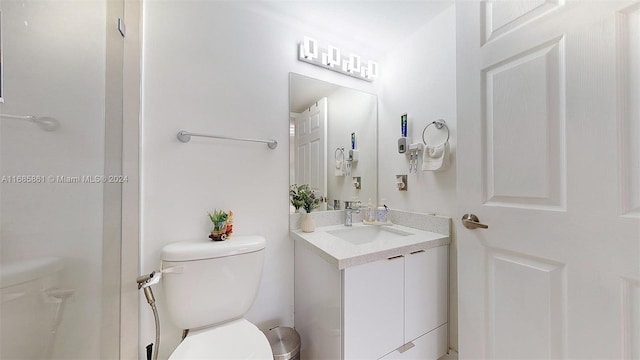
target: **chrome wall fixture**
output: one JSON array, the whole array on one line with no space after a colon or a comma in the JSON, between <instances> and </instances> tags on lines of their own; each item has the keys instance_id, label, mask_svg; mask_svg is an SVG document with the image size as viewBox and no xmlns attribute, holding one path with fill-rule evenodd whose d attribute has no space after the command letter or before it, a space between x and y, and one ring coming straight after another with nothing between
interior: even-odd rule
<instances>
[{"instance_id":1,"label":"chrome wall fixture","mask_svg":"<svg viewBox=\"0 0 640 360\"><path fill-rule=\"evenodd\" d=\"M450 137L450 132L449 128L446 123L444 119L439 119L434 121L433 121L425 126L422 133L422 139L425 146L427 145L427 143L425 139L425 133L428 127L432 125L435 125L436 129L442 129L443 127L446 128L447 132L447 137L445 141L446 142L448 142Z\"/></svg>"},{"instance_id":2,"label":"chrome wall fixture","mask_svg":"<svg viewBox=\"0 0 640 360\"><path fill-rule=\"evenodd\" d=\"M379 69L377 62L369 60L366 65L361 61L360 55L350 54L349 57L343 57L339 48L329 45L326 50L319 47L316 40L305 36L303 42L298 45L298 59L302 61L366 81L372 82L378 77Z\"/></svg>"},{"instance_id":3,"label":"chrome wall fixture","mask_svg":"<svg viewBox=\"0 0 640 360\"><path fill-rule=\"evenodd\" d=\"M249 142L266 143L270 149L275 149L278 144L276 140L270 139L267 140L259 139L238 138L216 135L212 135L193 133L184 130L180 130L177 134L178 140L184 143L189 142L192 136L231 140Z\"/></svg>"}]
</instances>

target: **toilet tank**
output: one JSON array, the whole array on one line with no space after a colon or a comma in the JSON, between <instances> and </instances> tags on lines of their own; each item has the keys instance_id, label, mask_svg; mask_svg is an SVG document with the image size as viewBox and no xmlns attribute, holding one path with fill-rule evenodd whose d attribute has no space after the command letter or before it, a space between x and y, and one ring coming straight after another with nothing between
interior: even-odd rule
<instances>
[{"instance_id":1,"label":"toilet tank","mask_svg":"<svg viewBox=\"0 0 640 360\"><path fill-rule=\"evenodd\" d=\"M261 277L266 239L261 236L234 236L224 241L197 240L193 241L183 241L170 244L164 247L161 254L162 264L162 278L167 309L174 324L182 329L195 329L212 325L243 317L254 301Z\"/></svg>"}]
</instances>

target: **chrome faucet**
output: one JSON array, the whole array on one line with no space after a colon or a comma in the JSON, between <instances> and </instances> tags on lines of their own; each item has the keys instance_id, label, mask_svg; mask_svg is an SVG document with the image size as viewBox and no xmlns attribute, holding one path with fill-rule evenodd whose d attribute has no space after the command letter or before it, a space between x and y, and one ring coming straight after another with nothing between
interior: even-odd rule
<instances>
[{"instance_id":1,"label":"chrome faucet","mask_svg":"<svg viewBox=\"0 0 640 360\"><path fill-rule=\"evenodd\" d=\"M357 214L361 213L360 212L361 206L361 201L345 201L345 215L346 213L345 222L345 226L350 227L352 226L352 215L354 212Z\"/></svg>"}]
</instances>

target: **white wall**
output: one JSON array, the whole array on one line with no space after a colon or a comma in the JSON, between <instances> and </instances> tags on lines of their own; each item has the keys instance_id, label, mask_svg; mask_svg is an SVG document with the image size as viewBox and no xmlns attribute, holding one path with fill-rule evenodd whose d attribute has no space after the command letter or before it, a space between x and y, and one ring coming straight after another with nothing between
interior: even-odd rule
<instances>
[{"instance_id":1,"label":"white wall","mask_svg":"<svg viewBox=\"0 0 640 360\"><path fill-rule=\"evenodd\" d=\"M450 7L394 49L386 59L380 58L381 79L373 84L343 76L296 60L296 44L306 35L344 47L349 40L331 38L320 30L308 28L292 19L279 17L254 4L234 4L226 2L167 2L147 1L144 7L142 230L142 273L158 268L161 247L170 242L207 236L209 228L206 212L218 208L234 210L236 234L264 234L268 240L263 278L256 302L247 317L263 329L277 324L293 325L293 244L288 235L288 199L287 195L289 150L288 72L294 72L379 95L379 193L392 208L455 216L455 10ZM409 192L396 191L394 174L407 174L408 162L405 156L397 154L396 143L399 132L399 115L409 113L409 134L417 139L428 122L443 117L451 129L451 142L454 155L451 167L443 173L420 173L409 177ZM179 143L174 137L179 129L223 135L272 138L279 140L279 148L270 151L263 145L194 138L189 144ZM163 308L162 287L156 288L162 320L162 355L167 356L179 342L180 330L171 325ZM140 350L153 340L153 321L147 305L142 300ZM455 311L451 311L452 345L457 346ZM455 265L455 243L452 249L452 270ZM453 303L455 309L455 292L451 292Z\"/></svg>"},{"instance_id":2,"label":"white wall","mask_svg":"<svg viewBox=\"0 0 640 360\"><path fill-rule=\"evenodd\" d=\"M60 129L47 133L31 123L16 120L0 119L0 176L27 175L56 175L71 176L98 175L104 173L105 79L105 32L106 1L78 2L72 1L4 1L0 4L2 12L4 84L4 104L0 104L0 113L23 115L49 116L59 120ZM76 289L74 298L66 303L53 355L58 358L90 358L100 355L103 215L103 184L17 184L3 183L1 194L0 248L1 262L51 256L63 258L65 265L59 287ZM51 326L50 319L41 319L42 328ZM44 344L46 339L28 339Z\"/></svg>"},{"instance_id":3,"label":"white wall","mask_svg":"<svg viewBox=\"0 0 640 360\"><path fill-rule=\"evenodd\" d=\"M263 234L267 239L266 257L261 285L255 303L246 317L263 329L279 324L292 326L293 322L293 241L288 237L289 129L289 72L294 72L375 94L375 85L297 61L297 45L306 35L344 47L345 39L331 39L320 30L307 28L293 19L282 18L263 10L259 3L148 1L144 3L142 153L142 196L141 272L148 272L159 267L161 247L171 242L208 236L209 227L206 212L217 208L234 210L234 233L239 234ZM280 143L277 149L269 150L266 145L197 138L186 144L179 143L175 136L179 129L206 133L257 138L274 138ZM171 324L165 311L161 285L155 289L162 322L161 356L167 356L178 343L181 331ZM154 329L151 313L141 295L141 318L140 357L144 358L144 346L153 341Z\"/></svg>"},{"instance_id":4,"label":"white wall","mask_svg":"<svg viewBox=\"0 0 640 360\"><path fill-rule=\"evenodd\" d=\"M456 137L456 104L455 100L456 68L456 56L455 7L451 6L393 49L386 58L384 70L382 74L379 96L379 196L390 208L423 213L434 213L456 219L456 166L455 159ZM408 135L415 142L422 141L422 131L429 122L441 118L445 120L451 132L450 144L453 155L451 165L447 170L440 172L422 172L420 160L418 174L408 173L408 156L397 152L397 140L400 135L400 116L404 113L408 113ZM457 299L455 231L452 231L452 242L450 254L450 336L450 343L453 348L457 348ZM408 191L399 191L395 184L395 175L408 174ZM427 136L433 136L433 141L444 141L444 130L436 130L434 125L427 130Z\"/></svg>"}]
</instances>

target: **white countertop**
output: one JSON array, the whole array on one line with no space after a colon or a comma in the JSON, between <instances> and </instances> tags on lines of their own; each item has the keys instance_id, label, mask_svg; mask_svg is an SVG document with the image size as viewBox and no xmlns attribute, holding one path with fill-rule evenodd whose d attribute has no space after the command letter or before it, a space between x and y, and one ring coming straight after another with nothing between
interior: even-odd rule
<instances>
[{"instance_id":1,"label":"white countertop","mask_svg":"<svg viewBox=\"0 0 640 360\"><path fill-rule=\"evenodd\" d=\"M450 244L450 236L399 225L391 225L390 228L413 234L407 236L395 237L391 239L385 239L356 245L332 235L327 231L348 229L343 224L318 227L311 233L306 233L299 230L291 230L291 234L296 242L296 246L300 245L307 246L318 255L341 270L350 267L409 253L415 251L427 249ZM354 223L352 228L375 226L380 225L365 225L361 223Z\"/></svg>"}]
</instances>

